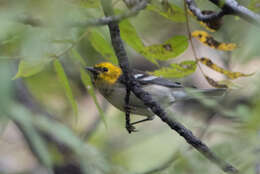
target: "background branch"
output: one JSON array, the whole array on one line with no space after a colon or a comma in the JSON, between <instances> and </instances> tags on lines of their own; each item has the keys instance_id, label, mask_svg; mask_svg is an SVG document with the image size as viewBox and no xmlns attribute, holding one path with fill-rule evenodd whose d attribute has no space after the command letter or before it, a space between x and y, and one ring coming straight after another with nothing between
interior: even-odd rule
<instances>
[{"instance_id":1,"label":"background branch","mask_svg":"<svg viewBox=\"0 0 260 174\"><path fill-rule=\"evenodd\" d=\"M236 15L240 17L250 23L252 23L258 25L260 24L260 15L253 12L247 8L239 4L238 3L236 0L223 0L225 1L219 0L208 0L213 3L223 10L225 14L229 14Z\"/></svg>"},{"instance_id":2,"label":"background branch","mask_svg":"<svg viewBox=\"0 0 260 174\"><path fill-rule=\"evenodd\" d=\"M204 14L197 6L194 0L185 0L185 1L187 5L187 6L192 13L196 16L198 20L202 21L207 22L218 19L222 18L225 14L223 10L222 10L219 12L213 12L210 14Z\"/></svg>"},{"instance_id":3,"label":"background branch","mask_svg":"<svg viewBox=\"0 0 260 174\"><path fill-rule=\"evenodd\" d=\"M56 139L52 136L44 132L39 130L36 127L36 129L40 135L44 138L46 142L50 143L56 146L59 151L67 160L66 159L66 164L56 165L55 165L53 170L55 174L60 174L64 173L65 170L67 174L82 174L82 172L79 164L78 163L69 161L68 157L72 155L72 150L61 142ZM17 101L24 105L27 109L33 113L39 114L45 116L54 121L55 121L56 116L51 114L41 107L38 101L34 99L34 98L31 94L28 89L24 84L22 79L18 79L14 82L16 82L16 95ZM37 158L41 163L39 156L31 144L30 139L24 130L23 126L18 122L14 122L18 127L22 133L26 140L27 144L28 144L31 151Z\"/></svg>"},{"instance_id":4,"label":"background branch","mask_svg":"<svg viewBox=\"0 0 260 174\"><path fill-rule=\"evenodd\" d=\"M221 10L220 12L213 12L209 14L204 14L197 6L195 2L195 0L185 0L186 4L189 9L197 18L199 20L206 22L210 22L212 21L221 19L223 16L228 15L235 15L240 17L246 21L253 24L258 25L260 24L260 15L256 13L253 12L247 8L239 4L238 3L236 0L224 0L226 1L218 0L208 0L218 6Z\"/></svg>"},{"instance_id":5,"label":"background branch","mask_svg":"<svg viewBox=\"0 0 260 174\"><path fill-rule=\"evenodd\" d=\"M75 23L71 25L73 26L82 27L93 26L97 26L106 25L112 22L118 22L124 19L135 16L136 15L143 9L147 6L148 2L152 1L150 0L144 0L142 1L128 11L118 15L109 15L105 17L97 19L90 20L84 23Z\"/></svg>"}]
</instances>

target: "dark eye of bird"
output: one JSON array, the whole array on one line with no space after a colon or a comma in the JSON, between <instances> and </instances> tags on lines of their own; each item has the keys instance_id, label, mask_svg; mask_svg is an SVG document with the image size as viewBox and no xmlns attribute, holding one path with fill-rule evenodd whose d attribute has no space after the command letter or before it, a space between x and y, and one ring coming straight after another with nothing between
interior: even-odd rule
<instances>
[{"instance_id":1,"label":"dark eye of bird","mask_svg":"<svg viewBox=\"0 0 260 174\"><path fill-rule=\"evenodd\" d=\"M104 67L103 66L103 70L102 68L103 72L107 72L108 70L108 68Z\"/></svg>"}]
</instances>

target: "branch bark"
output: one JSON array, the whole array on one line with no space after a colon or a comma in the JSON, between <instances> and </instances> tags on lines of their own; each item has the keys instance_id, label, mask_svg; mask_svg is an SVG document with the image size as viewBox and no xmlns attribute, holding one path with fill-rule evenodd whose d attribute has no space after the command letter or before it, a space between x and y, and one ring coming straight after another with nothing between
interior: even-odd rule
<instances>
[{"instance_id":1,"label":"branch bark","mask_svg":"<svg viewBox=\"0 0 260 174\"><path fill-rule=\"evenodd\" d=\"M224 0L226 1L220 0L208 0L210 1L219 7L223 10L227 12L229 12L229 14L233 14L236 15L249 22L252 23L259 25L260 23L260 15L253 12L247 8L241 5L235 0Z\"/></svg>"},{"instance_id":2,"label":"branch bark","mask_svg":"<svg viewBox=\"0 0 260 174\"><path fill-rule=\"evenodd\" d=\"M203 14L199 8L197 6L195 2L195 0L185 0L186 4L187 4L189 9L195 14L198 19L203 21L206 22L213 20L219 19L225 15L235 15L240 17L244 20L255 25L259 25L260 23L260 15L239 4L236 0L208 0L220 8L221 10L222 11L210 14Z\"/></svg>"},{"instance_id":3,"label":"branch bark","mask_svg":"<svg viewBox=\"0 0 260 174\"><path fill-rule=\"evenodd\" d=\"M143 0L143 1L129 10L122 14L118 15L109 15L105 17L97 19L90 20L84 23L75 23L71 25L73 26L75 26L80 27L78 26L84 27L95 26L99 26L106 25L112 22L118 22L127 18L137 15L140 11L144 9L151 0Z\"/></svg>"},{"instance_id":4,"label":"branch bark","mask_svg":"<svg viewBox=\"0 0 260 174\"><path fill-rule=\"evenodd\" d=\"M206 22L210 22L210 21L222 18L225 14L222 10L220 12L216 12L209 14L203 14L203 13L197 6L194 0L185 0L185 2L187 5L187 6L192 13L196 16L198 20Z\"/></svg>"}]
</instances>

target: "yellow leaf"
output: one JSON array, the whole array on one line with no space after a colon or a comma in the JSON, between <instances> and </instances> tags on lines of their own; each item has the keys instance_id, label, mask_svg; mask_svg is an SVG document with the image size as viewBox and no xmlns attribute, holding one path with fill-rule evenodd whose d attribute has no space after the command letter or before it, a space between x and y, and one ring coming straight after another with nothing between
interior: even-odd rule
<instances>
[{"instance_id":1,"label":"yellow leaf","mask_svg":"<svg viewBox=\"0 0 260 174\"><path fill-rule=\"evenodd\" d=\"M201 58L199 59L201 63L216 71L225 75L229 78L231 79L235 79L241 77L245 77L253 75L253 73L249 74L245 74L240 72L232 72L224 69L220 67L211 61L210 59L206 58Z\"/></svg>"},{"instance_id":2,"label":"yellow leaf","mask_svg":"<svg viewBox=\"0 0 260 174\"><path fill-rule=\"evenodd\" d=\"M221 84L217 81L216 81L209 77L205 75L206 76L204 76L210 85L216 88L227 88L229 87L225 84Z\"/></svg>"},{"instance_id":3,"label":"yellow leaf","mask_svg":"<svg viewBox=\"0 0 260 174\"><path fill-rule=\"evenodd\" d=\"M222 23L222 18L219 18L212 20L206 22L199 19L198 19L196 15L194 15L192 11L188 9L189 10L187 10L189 14L195 18L196 18L196 19L200 24L201 25L209 31L212 32L214 32L220 28ZM206 10L200 12L203 13L201 14L208 15L214 13L214 11Z\"/></svg>"},{"instance_id":4,"label":"yellow leaf","mask_svg":"<svg viewBox=\"0 0 260 174\"><path fill-rule=\"evenodd\" d=\"M217 41L211 36L206 32L204 31L195 31L193 32L192 33L192 37L194 37L198 38L199 41L208 46L212 48L224 51L231 51L237 47L237 45L233 43L222 43L218 41Z\"/></svg>"},{"instance_id":5,"label":"yellow leaf","mask_svg":"<svg viewBox=\"0 0 260 174\"><path fill-rule=\"evenodd\" d=\"M217 82L219 83L217 84L225 85L230 89L237 89L241 88L241 87L233 82L234 81L228 80L222 80Z\"/></svg>"}]
</instances>

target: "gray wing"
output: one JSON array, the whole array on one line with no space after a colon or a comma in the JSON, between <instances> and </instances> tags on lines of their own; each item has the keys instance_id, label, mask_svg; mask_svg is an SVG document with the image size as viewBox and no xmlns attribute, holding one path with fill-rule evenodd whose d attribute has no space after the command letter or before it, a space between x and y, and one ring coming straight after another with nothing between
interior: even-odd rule
<instances>
[{"instance_id":1,"label":"gray wing","mask_svg":"<svg viewBox=\"0 0 260 174\"><path fill-rule=\"evenodd\" d=\"M145 73L141 71L135 70L134 72L134 76L137 81L143 85L152 84L154 84L164 86L171 88L183 88L183 86L178 82L174 82L170 80L159 77L153 76Z\"/></svg>"}]
</instances>

